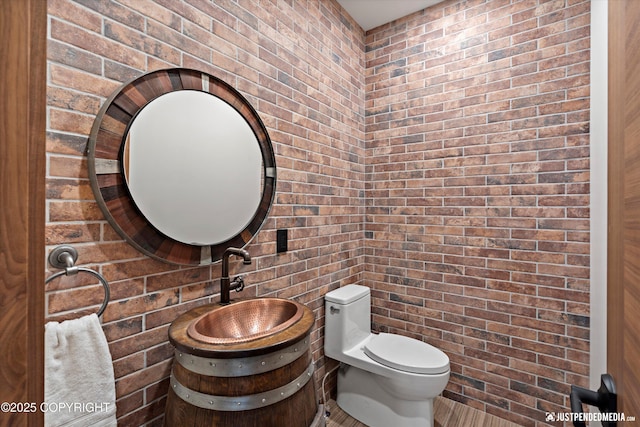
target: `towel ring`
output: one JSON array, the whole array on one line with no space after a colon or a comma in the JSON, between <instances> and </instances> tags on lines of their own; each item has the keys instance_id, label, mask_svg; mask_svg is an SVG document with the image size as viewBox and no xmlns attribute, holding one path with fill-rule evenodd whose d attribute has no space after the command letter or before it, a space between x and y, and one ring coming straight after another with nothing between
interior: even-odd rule
<instances>
[{"instance_id":1,"label":"towel ring","mask_svg":"<svg viewBox=\"0 0 640 427\"><path fill-rule=\"evenodd\" d=\"M56 247L49 255L48 260L52 267L64 269L50 276L45 280L45 284L47 284L54 279L64 275L68 276L75 275L81 271L89 273L99 279L104 288L105 297L103 302L96 315L99 317L104 313L110 299L110 288L106 279L99 272L83 267L77 267L74 265L77 260L78 256L76 249L71 246L65 245Z\"/></svg>"}]
</instances>

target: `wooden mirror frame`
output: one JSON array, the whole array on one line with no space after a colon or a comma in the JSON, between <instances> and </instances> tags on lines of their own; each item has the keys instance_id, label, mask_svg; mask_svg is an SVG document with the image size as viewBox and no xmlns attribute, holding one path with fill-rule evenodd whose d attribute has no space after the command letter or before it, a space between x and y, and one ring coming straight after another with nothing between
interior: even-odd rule
<instances>
[{"instance_id":1,"label":"wooden mirror frame","mask_svg":"<svg viewBox=\"0 0 640 427\"><path fill-rule=\"evenodd\" d=\"M255 110L243 96L231 86L218 78L197 70L181 68L173 68L150 72L127 82L105 101L94 122L88 143L88 167L91 186L99 206L111 226L129 243L141 252L153 258L173 264L190 265L208 264L220 260L227 247L243 247L250 242L264 224L274 200L276 179L275 154L266 128ZM263 164L263 192L258 208L247 226L233 237L223 242L207 246L192 245L180 242L164 234L151 224L140 211L131 196L125 180L121 159L129 129L138 113L150 102L167 93L181 90L193 90L206 92L225 101L243 116L255 134L262 154ZM219 181L211 185L229 185L229 182Z\"/></svg>"}]
</instances>

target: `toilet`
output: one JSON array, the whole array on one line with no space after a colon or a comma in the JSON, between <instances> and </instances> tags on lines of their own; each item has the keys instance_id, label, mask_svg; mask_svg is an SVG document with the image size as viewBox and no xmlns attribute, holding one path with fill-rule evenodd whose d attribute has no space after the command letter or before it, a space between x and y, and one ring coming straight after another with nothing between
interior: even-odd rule
<instances>
[{"instance_id":1,"label":"toilet","mask_svg":"<svg viewBox=\"0 0 640 427\"><path fill-rule=\"evenodd\" d=\"M339 361L337 401L338 406L354 418L371 427L433 427L433 401L446 387L450 374L449 358L444 352L424 342L400 335L384 333L377 334L371 333L371 303L370 288L358 285L348 285L325 294L325 356Z\"/></svg>"}]
</instances>

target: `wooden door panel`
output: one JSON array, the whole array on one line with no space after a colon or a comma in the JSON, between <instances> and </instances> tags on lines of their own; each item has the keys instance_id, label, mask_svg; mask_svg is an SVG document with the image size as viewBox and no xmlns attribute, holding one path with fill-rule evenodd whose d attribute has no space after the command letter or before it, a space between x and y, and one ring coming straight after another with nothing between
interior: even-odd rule
<instances>
[{"instance_id":1,"label":"wooden door panel","mask_svg":"<svg viewBox=\"0 0 640 427\"><path fill-rule=\"evenodd\" d=\"M0 115L0 273L0 402L38 404L43 400L44 294L45 244L44 234L45 216L45 185L46 31L47 25L46 0L0 0ZM0 414L0 426L40 426L43 422L43 413L37 410L31 413L5 411Z\"/></svg>"},{"instance_id":2,"label":"wooden door panel","mask_svg":"<svg viewBox=\"0 0 640 427\"><path fill-rule=\"evenodd\" d=\"M640 417L640 67L640 2L636 0L615 0L609 2L609 136L609 180L608 184L609 204L608 268L607 325L608 345L607 358L608 370L616 383L618 398L618 411L630 416Z\"/></svg>"}]
</instances>

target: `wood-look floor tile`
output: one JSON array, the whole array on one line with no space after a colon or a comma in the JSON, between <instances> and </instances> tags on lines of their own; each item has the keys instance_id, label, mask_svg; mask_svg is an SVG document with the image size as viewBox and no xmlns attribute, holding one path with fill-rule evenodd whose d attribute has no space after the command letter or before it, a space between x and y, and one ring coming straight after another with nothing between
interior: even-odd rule
<instances>
[{"instance_id":1,"label":"wood-look floor tile","mask_svg":"<svg viewBox=\"0 0 640 427\"><path fill-rule=\"evenodd\" d=\"M434 415L435 427L520 427L519 425L457 402L441 397L436 397L434 404ZM328 404L330 416L327 422L327 427L368 427L368 426L354 419L347 414L339 407L335 401L331 400Z\"/></svg>"}]
</instances>

